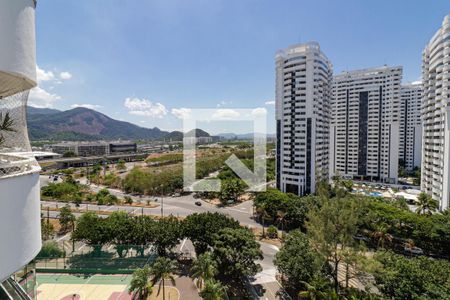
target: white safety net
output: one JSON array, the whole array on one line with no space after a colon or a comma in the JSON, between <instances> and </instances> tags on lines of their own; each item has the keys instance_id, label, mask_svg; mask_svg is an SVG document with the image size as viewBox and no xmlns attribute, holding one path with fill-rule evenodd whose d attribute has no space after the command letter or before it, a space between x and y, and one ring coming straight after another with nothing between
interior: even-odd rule
<instances>
[{"instance_id":1,"label":"white safety net","mask_svg":"<svg viewBox=\"0 0 450 300\"><path fill-rule=\"evenodd\" d=\"M26 118L26 107L29 91L22 92L0 99L0 178L35 170L39 166L34 158L29 156L31 149L28 137ZM24 153L28 153L28 155L24 155Z\"/></svg>"}]
</instances>

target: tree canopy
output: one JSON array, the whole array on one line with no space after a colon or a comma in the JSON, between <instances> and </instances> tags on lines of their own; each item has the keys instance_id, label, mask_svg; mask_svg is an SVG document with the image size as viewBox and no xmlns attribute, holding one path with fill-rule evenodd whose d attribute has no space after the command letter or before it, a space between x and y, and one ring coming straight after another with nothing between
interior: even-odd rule
<instances>
[{"instance_id":1,"label":"tree canopy","mask_svg":"<svg viewBox=\"0 0 450 300\"><path fill-rule=\"evenodd\" d=\"M260 246L255 240L253 233L249 230L245 228L240 228L236 229L230 228L226 228L219 231L214 238L213 252L219 264L219 270L225 275L234 278L239 278L243 275L248 276L254 275L261 270L261 266L254 261L263 258Z\"/></svg>"}]
</instances>

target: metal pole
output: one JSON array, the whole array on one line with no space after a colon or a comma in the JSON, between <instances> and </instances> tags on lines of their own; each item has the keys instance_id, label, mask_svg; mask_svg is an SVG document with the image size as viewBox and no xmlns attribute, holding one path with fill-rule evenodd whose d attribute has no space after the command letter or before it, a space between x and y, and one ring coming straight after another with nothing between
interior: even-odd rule
<instances>
[{"instance_id":1,"label":"metal pole","mask_svg":"<svg viewBox=\"0 0 450 300\"><path fill-rule=\"evenodd\" d=\"M161 217L164 217L164 192L163 185L161 185Z\"/></svg>"}]
</instances>

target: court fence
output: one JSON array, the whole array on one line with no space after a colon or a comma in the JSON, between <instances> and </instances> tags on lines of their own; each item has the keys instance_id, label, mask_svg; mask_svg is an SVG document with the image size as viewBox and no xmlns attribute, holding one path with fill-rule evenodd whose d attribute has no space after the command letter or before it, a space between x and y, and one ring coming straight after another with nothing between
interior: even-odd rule
<instances>
[{"instance_id":1,"label":"court fence","mask_svg":"<svg viewBox=\"0 0 450 300\"><path fill-rule=\"evenodd\" d=\"M131 274L138 268L142 267L146 264L150 264L156 259L157 255L151 248L138 245L120 245L119 249L115 246L107 246L91 247L87 246L82 250L66 253L64 250L59 257L43 257L38 255L35 259L36 272L40 273L58 273L81 274Z\"/></svg>"}]
</instances>

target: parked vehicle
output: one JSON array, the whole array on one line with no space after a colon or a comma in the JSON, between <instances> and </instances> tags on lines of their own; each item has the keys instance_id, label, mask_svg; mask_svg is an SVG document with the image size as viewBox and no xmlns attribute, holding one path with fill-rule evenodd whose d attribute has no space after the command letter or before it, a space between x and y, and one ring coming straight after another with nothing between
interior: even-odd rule
<instances>
[{"instance_id":1,"label":"parked vehicle","mask_svg":"<svg viewBox=\"0 0 450 300\"><path fill-rule=\"evenodd\" d=\"M195 205L200 206L203 204L199 201L197 201L196 200Z\"/></svg>"},{"instance_id":2,"label":"parked vehicle","mask_svg":"<svg viewBox=\"0 0 450 300\"><path fill-rule=\"evenodd\" d=\"M422 255L424 254L423 250L421 248L417 247L409 247L406 245L405 244L404 249L405 254Z\"/></svg>"}]
</instances>

